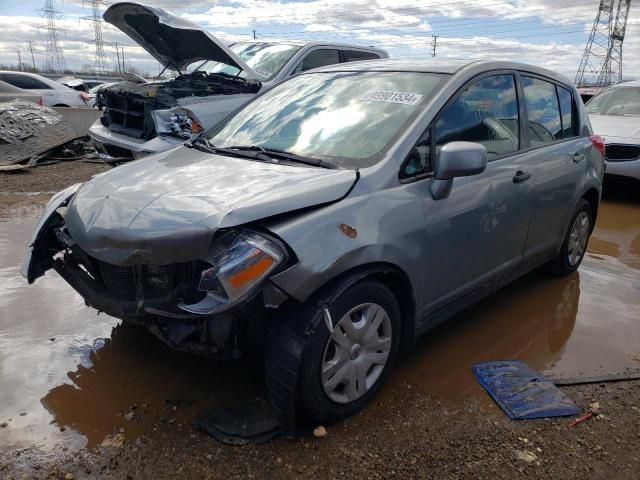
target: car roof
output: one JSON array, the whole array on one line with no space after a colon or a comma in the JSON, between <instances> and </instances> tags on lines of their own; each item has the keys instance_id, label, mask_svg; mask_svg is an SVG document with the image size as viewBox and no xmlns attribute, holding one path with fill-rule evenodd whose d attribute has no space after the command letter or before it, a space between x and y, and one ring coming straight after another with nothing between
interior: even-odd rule
<instances>
[{"instance_id":1,"label":"car roof","mask_svg":"<svg viewBox=\"0 0 640 480\"><path fill-rule=\"evenodd\" d=\"M640 80L631 80L629 81L623 81L609 87L609 88L626 87L640 87Z\"/></svg>"},{"instance_id":2,"label":"car roof","mask_svg":"<svg viewBox=\"0 0 640 480\"><path fill-rule=\"evenodd\" d=\"M241 40L233 43L233 44L244 43L258 44L259 43L277 45L275 44L293 45L302 47L305 46L313 47L318 46L327 46L341 48L350 48L360 50L373 51L383 53L388 53L384 50L373 46L356 45L354 44L323 41L288 40Z\"/></svg>"},{"instance_id":3,"label":"car roof","mask_svg":"<svg viewBox=\"0 0 640 480\"><path fill-rule=\"evenodd\" d=\"M33 75L35 75L29 72L16 71L10 70L0 70L0 73L5 74L15 74L31 76Z\"/></svg>"},{"instance_id":4,"label":"car roof","mask_svg":"<svg viewBox=\"0 0 640 480\"><path fill-rule=\"evenodd\" d=\"M473 75L492 70L517 70L545 76L568 85L574 84L565 76L544 68L533 65L515 62L449 58L443 59L428 58L422 59L408 58L406 59L390 59L370 60L338 64L317 68L312 71L316 72L321 71L327 72L334 71L397 71L451 74L456 74L464 70Z\"/></svg>"},{"instance_id":5,"label":"car roof","mask_svg":"<svg viewBox=\"0 0 640 480\"><path fill-rule=\"evenodd\" d=\"M28 72L17 71L5 70L0 70L0 74L15 74L35 78L58 90L69 88L56 81L43 76L36 73Z\"/></svg>"}]
</instances>

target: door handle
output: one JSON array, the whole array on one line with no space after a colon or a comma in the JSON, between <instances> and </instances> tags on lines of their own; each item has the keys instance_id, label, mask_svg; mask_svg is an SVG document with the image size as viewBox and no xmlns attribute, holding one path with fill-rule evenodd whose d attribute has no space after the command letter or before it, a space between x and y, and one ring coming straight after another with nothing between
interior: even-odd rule
<instances>
[{"instance_id":1,"label":"door handle","mask_svg":"<svg viewBox=\"0 0 640 480\"><path fill-rule=\"evenodd\" d=\"M520 183L526 181L531 178L531 173L526 171L518 170L513 178L513 182L516 183Z\"/></svg>"},{"instance_id":2,"label":"door handle","mask_svg":"<svg viewBox=\"0 0 640 480\"><path fill-rule=\"evenodd\" d=\"M585 154L583 153L576 152L573 157L573 161L576 163L578 163L585 159Z\"/></svg>"}]
</instances>

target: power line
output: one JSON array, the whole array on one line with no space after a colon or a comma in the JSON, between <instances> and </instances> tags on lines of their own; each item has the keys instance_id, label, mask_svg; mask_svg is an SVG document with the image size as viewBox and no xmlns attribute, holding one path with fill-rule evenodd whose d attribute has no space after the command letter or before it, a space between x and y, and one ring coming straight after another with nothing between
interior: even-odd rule
<instances>
[{"instance_id":1,"label":"power line","mask_svg":"<svg viewBox=\"0 0 640 480\"><path fill-rule=\"evenodd\" d=\"M83 19L88 20L93 24L95 40L94 39L95 47L94 71L97 73L106 73L109 69L107 59L104 49L104 44L102 32L102 25L103 21L100 9L101 6L106 6L106 0L88 0L87 2L90 6L92 10L92 15ZM83 7L84 5L84 0L83 1Z\"/></svg>"},{"instance_id":2,"label":"power line","mask_svg":"<svg viewBox=\"0 0 640 480\"><path fill-rule=\"evenodd\" d=\"M47 56L45 64L45 69L49 71L57 71L61 72L66 70L66 63L62 49L58 44L58 30L54 22L62 17L62 13L55 8L54 0L45 0L45 5L43 9L40 9L40 13L46 18L47 23L46 27L47 31Z\"/></svg>"},{"instance_id":3,"label":"power line","mask_svg":"<svg viewBox=\"0 0 640 480\"><path fill-rule=\"evenodd\" d=\"M33 67L34 70L36 70L36 66L34 56L32 41L30 40L28 40L29 48L31 55Z\"/></svg>"},{"instance_id":4,"label":"power line","mask_svg":"<svg viewBox=\"0 0 640 480\"><path fill-rule=\"evenodd\" d=\"M601 0L583 56L575 78L575 84L583 86L591 85L600 86L605 86L622 80L622 47L625 35L627 19L630 7L630 0Z\"/></svg>"}]
</instances>

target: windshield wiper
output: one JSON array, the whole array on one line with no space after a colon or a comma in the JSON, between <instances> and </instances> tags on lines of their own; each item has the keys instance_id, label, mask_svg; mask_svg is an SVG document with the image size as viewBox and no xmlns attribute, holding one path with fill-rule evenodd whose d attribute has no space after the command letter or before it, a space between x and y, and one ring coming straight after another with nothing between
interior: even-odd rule
<instances>
[{"instance_id":1,"label":"windshield wiper","mask_svg":"<svg viewBox=\"0 0 640 480\"><path fill-rule=\"evenodd\" d=\"M219 153L229 156L240 158L247 158L260 161L272 161L270 157L261 158L255 153L238 149L234 149L217 147L212 144L206 138L202 137L190 142L185 142L185 146L189 148L194 148L205 152L214 154Z\"/></svg>"},{"instance_id":2,"label":"windshield wiper","mask_svg":"<svg viewBox=\"0 0 640 480\"><path fill-rule=\"evenodd\" d=\"M307 165L330 169L335 169L340 168L335 165L320 159L306 157L281 150L266 148L257 145L251 146L243 146L217 147L210 143L208 139L201 137L194 141L184 143L189 148L194 148L211 153L220 153L231 156L243 158L247 158L259 161L278 163L278 160L284 160L295 163L301 163Z\"/></svg>"},{"instance_id":3,"label":"windshield wiper","mask_svg":"<svg viewBox=\"0 0 640 480\"><path fill-rule=\"evenodd\" d=\"M245 151L256 152L277 159L287 160L296 163L300 163L313 166L330 169L335 169L340 168L333 164L320 159L307 157L277 149L267 148L255 145L253 146L236 146L226 147L226 149L238 151Z\"/></svg>"}]
</instances>

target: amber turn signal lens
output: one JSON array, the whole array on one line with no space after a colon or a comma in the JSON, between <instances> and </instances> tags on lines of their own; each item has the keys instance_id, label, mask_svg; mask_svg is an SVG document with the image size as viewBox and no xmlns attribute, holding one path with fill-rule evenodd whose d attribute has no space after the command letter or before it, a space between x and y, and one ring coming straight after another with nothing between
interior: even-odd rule
<instances>
[{"instance_id":1,"label":"amber turn signal lens","mask_svg":"<svg viewBox=\"0 0 640 480\"><path fill-rule=\"evenodd\" d=\"M229 277L229 283L235 288L237 288L260 277L273 265L274 261L270 256L263 256L261 259Z\"/></svg>"}]
</instances>

